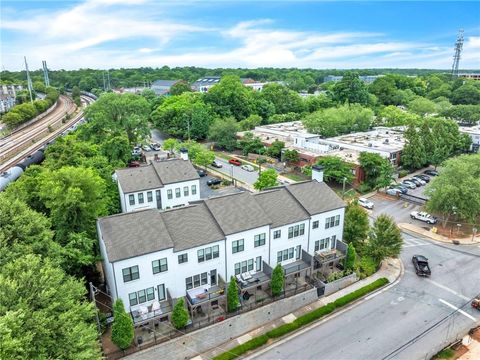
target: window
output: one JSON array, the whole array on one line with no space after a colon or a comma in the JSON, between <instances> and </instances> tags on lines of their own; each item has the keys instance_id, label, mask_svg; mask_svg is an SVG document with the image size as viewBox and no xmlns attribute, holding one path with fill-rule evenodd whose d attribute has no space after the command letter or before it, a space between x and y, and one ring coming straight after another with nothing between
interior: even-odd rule
<instances>
[{"instance_id":1,"label":"window","mask_svg":"<svg viewBox=\"0 0 480 360\"><path fill-rule=\"evenodd\" d=\"M330 238L326 238L324 239L323 239L315 241L315 245L314 250L317 251L325 249L330 248ZM332 237L332 240L336 239L334 238L336 237Z\"/></svg>"},{"instance_id":2,"label":"window","mask_svg":"<svg viewBox=\"0 0 480 360\"><path fill-rule=\"evenodd\" d=\"M213 246L213 258L218 258L219 256L219 246L217 245L215 246Z\"/></svg>"},{"instance_id":3,"label":"window","mask_svg":"<svg viewBox=\"0 0 480 360\"><path fill-rule=\"evenodd\" d=\"M314 221L312 225L313 230L314 229L317 229L319 226L319 221L317 220L318 221Z\"/></svg>"},{"instance_id":4,"label":"window","mask_svg":"<svg viewBox=\"0 0 480 360\"><path fill-rule=\"evenodd\" d=\"M132 267L126 268L122 270L123 278L124 282L127 282L138 279L139 277L139 271L138 266L134 266Z\"/></svg>"},{"instance_id":5,"label":"window","mask_svg":"<svg viewBox=\"0 0 480 360\"><path fill-rule=\"evenodd\" d=\"M325 229L327 229L331 227L338 226L340 221L340 215L337 215L332 217L326 218L325 227Z\"/></svg>"},{"instance_id":6,"label":"window","mask_svg":"<svg viewBox=\"0 0 480 360\"><path fill-rule=\"evenodd\" d=\"M248 271L252 271L254 267L254 261L253 259L249 259L247 262Z\"/></svg>"},{"instance_id":7,"label":"window","mask_svg":"<svg viewBox=\"0 0 480 360\"><path fill-rule=\"evenodd\" d=\"M137 292L138 296L138 299L139 303L143 303L146 302L146 292L145 290L141 290Z\"/></svg>"},{"instance_id":8,"label":"window","mask_svg":"<svg viewBox=\"0 0 480 360\"><path fill-rule=\"evenodd\" d=\"M148 191L147 194L147 201L150 202L148 203L153 202L153 195L152 191Z\"/></svg>"},{"instance_id":9,"label":"window","mask_svg":"<svg viewBox=\"0 0 480 360\"><path fill-rule=\"evenodd\" d=\"M210 271L210 282L211 286L216 285L217 283L217 270L215 269Z\"/></svg>"},{"instance_id":10,"label":"window","mask_svg":"<svg viewBox=\"0 0 480 360\"><path fill-rule=\"evenodd\" d=\"M242 273L244 273L248 271L247 265L247 261L242 261L241 266Z\"/></svg>"},{"instance_id":11,"label":"window","mask_svg":"<svg viewBox=\"0 0 480 360\"><path fill-rule=\"evenodd\" d=\"M301 225L297 225L289 227L288 232L288 237L289 239L295 237L297 237L301 235L304 235L305 225L306 224L299 224Z\"/></svg>"},{"instance_id":12,"label":"window","mask_svg":"<svg viewBox=\"0 0 480 360\"><path fill-rule=\"evenodd\" d=\"M194 287L196 287L200 286L200 275L194 275L193 279L194 285Z\"/></svg>"},{"instance_id":13,"label":"window","mask_svg":"<svg viewBox=\"0 0 480 360\"><path fill-rule=\"evenodd\" d=\"M288 249L284 250L283 251L283 261L288 260Z\"/></svg>"},{"instance_id":14,"label":"window","mask_svg":"<svg viewBox=\"0 0 480 360\"><path fill-rule=\"evenodd\" d=\"M153 261L152 264L153 270L153 274L154 274L167 271L168 270L167 259L168 258L164 258L162 259Z\"/></svg>"},{"instance_id":15,"label":"window","mask_svg":"<svg viewBox=\"0 0 480 360\"><path fill-rule=\"evenodd\" d=\"M166 298L165 289L165 285L163 284L159 284L157 288L158 294L158 300L161 301L165 300Z\"/></svg>"},{"instance_id":16,"label":"window","mask_svg":"<svg viewBox=\"0 0 480 360\"><path fill-rule=\"evenodd\" d=\"M254 240L254 247L256 247L260 246L265 245L265 241L266 235L265 233L261 233L263 234L255 235Z\"/></svg>"},{"instance_id":17,"label":"window","mask_svg":"<svg viewBox=\"0 0 480 360\"><path fill-rule=\"evenodd\" d=\"M234 265L235 269L235 275L239 275L240 273L240 263L237 263Z\"/></svg>"},{"instance_id":18,"label":"window","mask_svg":"<svg viewBox=\"0 0 480 360\"><path fill-rule=\"evenodd\" d=\"M204 250L205 249L202 249L197 251L197 255L198 261L199 263L205 261Z\"/></svg>"},{"instance_id":19,"label":"window","mask_svg":"<svg viewBox=\"0 0 480 360\"><path fill-rule=\"evenodd\" d=\"M188 186L184 186L183 189L183 196L188 196Z\"/></svg>"},{"instance_id":20,"label":"window","mask_svg":"<svg viewBox=\"0 0 480 360\"><path fill-rule=\"evenodd\" d=\"M282 251L278 251L277 254L277 262L280 263L282 262Z\"/></svg>"},{"instance_id":21,"label":"window","mask_svg":"<svg viewBox=\"0 0 480 360\"><path fill-rule=\"evenodd\" d=\"M176 188L175 191L175 197L178 198L181 196L181 190L180 188Z\"/></svg>"},{"instance_id":22,"label":"window","mask_svg":"<svg viewBox=\"0 0 480 360\"><path fill-rule=\"evenodd\" d=\"M286 249L282 251L278 251L277 254L277 262L280 263L289 259L293 259L295 250L292 246L292 248Z\"/></svg>"},{"instance_id":23,"label":"window","mask_svg":"<svg viewBox=\"0 0 480 360\"><path fill-rule=\"evenodd\" d=\"M188 254L186 253L184 254L182 254L178 255L178 262L179 264L188 262Z\"/></svg>"},{"instance_id":24,"label":"window","mask_svg":"<svg viewBox=\"0 0 480 360\"><path fill-rule=\"evenodd\" d=\"M167 197L168 199L172 199L173 197L172 190L170 189L168 190L167 191Z\"/></svg>"},{"instance_id":25,"label":"window","mask_svg":"<svg viewBox=\"0 0 480 360\"><path fill-rule=\"evenodd\" d=\"M248 272L249 271L253 271L254 269L254 264L255 262L253 258L248 260L237 263L234 264L234 267L235 275L237 275ZM260 268L261 266L261 257L257 257L257 258L256 262L260 262ZM255 271L260 271L260 269L257 265L257 270Z\"/></svg>"},{"instance_id":26,"label":"window","mask_svg":"<svg viewBox=\"0 0 480 360\"><path fill-rule=\"evenodd\" d=\"M137 293L135 292L129 294L129 300L130 306L133 306L138 304Z\"/></svg>"},{"instance_id":27,"label":"window","mask_svg":"<svg viewBox=\"0 0 480 360\"><path fill-rule=\"evenodd\" d=\"M130 194L129 197L129 204L131 205L135 205L135 198L133 194Z\"/></svg>"},{"instance_id":28,"label":"window","mask_svg":"<svg viewBox=\"0 0 480 360\"><path fill-rule=\"evenodd\" d=\"M147 297L147 301L153 300L155 299L154 288L155 287L151 287L146 289Z\"/></svg>"},{"instance_id":29,"label":"window","mask_svg":"<svg viewBox=\"0 0 480 360\"><path fill-rule=\"evenodd\" d=\"M244 239L240 239L242 240L233 241L232 244L232 253L236 253L239 252L244 251Z\"/></svg>"},{"instance_id":30,"label":"window","mask_svg":"<svg viewBox=\"0 0 480 360\"><path fill-rule=\"evenodd\" d=\"M204 285L208 283L207 276L207 272L205 272L201 274L201 284Z\"/></svg>"},{"instance_id":31,"label":"window","mask_svg":"<svg viewBox=\"0 0 480 360\"><path fill-rule=\"evenodd\" d=\"M138 202L139 204L143 204L144 202L144 194L142 193L138 193Z\"/></svg>"},{"instance_id":32,"label":"window","mask_svg":"<svg viewBox=\"0 0 480 360\"><path fill-rule=\"evenodd\" d=\"M294 256L294 248L292 247L293 248L289 248L288 255L289 259L292 259Z\"/></svg>"},{"instance_id":33,"label":"window","mask_svg":"<svg viewBox=\"0 0 480 360\"><path fill-rule=\"evenodd\" d=\"M262 257L260 256L258 257L256 257L256 266L255 270L257 271L261 271L262 269Z\"/></svg>"},{"instance_id":34,"label":"window","mask_svg":"<svg viewBox=\"0 0 480 360\"><path fill-rule=\"evenodd\" d=\"M212 258L212 249L213 248L209 247L205 249L205 259L207 260L211 260Z\"/></svg>"},{"instance_id":35,"label":"window","mask_svg":"<svg viewBox=\"0 0 480 360\"><path fill-rule=\"evenodd\" d=\"M187 279L186 277L186 289L188 290L193 288L192 277L188 277Z\"/></svg>"},{"instance_id":36,"label":"window","mask_svg":"<svg viewBox=\"0 0 480 360\"><path fill-rule=\"evenodd\" d=\"M191 193L192 195L196 195L197 191L196 189L196 185L192 185L191 188Z\"/></svg>"},{"instance_id":37,"label":"window","mask_svg":"<svg viewBox=\"0 0 480 360\"><path fill-rule=\"evenodd\" d=\"M276 239L281 237L281 230L276 230L275 232L274 230L273 238Z\"/></svg>"}]
</instances>

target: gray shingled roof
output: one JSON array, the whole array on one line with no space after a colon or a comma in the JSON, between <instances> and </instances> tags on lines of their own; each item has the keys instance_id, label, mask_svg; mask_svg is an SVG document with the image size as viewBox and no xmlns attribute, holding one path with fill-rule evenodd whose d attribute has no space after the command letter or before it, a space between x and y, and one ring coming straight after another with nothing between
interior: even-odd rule
<instances>
[{"instance_id":1,"label":"gray shingled roof","mask_svg":"<svg viewBox=\"0 0 480 360\"><path fill-rule=\"evenodd\" d=\"M252 194L245 192L213 198L205 200L205 203L209 209L222 230L227 235L233 234L269 224L272 222L261 206L256 202Z\"/></svg>"},{"instance_id":2,"label":"gray shingled roof","mask_svg":"<svg viewBox=\"0 0 480 360\"><path fill-rule=\"evenodd\" d=\"M199 202L193 205L167 211L162 213L162 217L172 238L175 245L175 251L180 251L218 241L225 239L225 237L218 225L203 202Z\"/></svg>"},{"instance_id":3,"label":"gray shingled roof","mask_svg":"<svg viewBox=\"0 0 480 360\"><path fill-rule=\"evenodd\" d=\"M256 200L268 215L272 221L271 227L277 227L296 222L302 221L307 219L310 217L308 213L288 191L284 188L276 189L255 194L254 196Z\"/></svg>"},{"instance_id":4,"label":"gray shingled roof","mask_svg":"<svg viewBox=\"0 0 480 360\"><path fill-rule=\"evenodd\" d=\"M174 244L168 232L161 215L155 208L149 210L127 213L98 219L98 221L102 236L105 243L109 261L113 262L165 249L172 248Z\"/></svg>"},{"instance_id":5,"label":"gray shingled roof","mask_svg":"<svg viewBox=\"0 0 480 360\"><path fill-rule=\"evenodd\" d=\"M153 82L151 87L169 87L173 86L173 85L182 80L157 80Z\"/></svg>"},{"instance_id":6,"label":"gray shingled roof","mask_svg":"<svg viewBox=\"0 0 480 360\"><path fill-rule=\"evenodd\" d=\"M313 215L332 210L344 207L347 205L338 197L338 195L323 182L318 182L314 180L312 181L292 184L285 188L293 195L308 212L311 215Z\"/></svg>"},{"instance_id":7,"label":"gray shingled roof","mask_svg":"<svg viewBox=\"0 0 480 360\"><path fill-rule=\"evenodd\" d=\"M199 179L199 175L193 166L190 161L179 159L171 159L152 163L154 168L157 173L163 184L167 184L191 180Z\"/></svg>"},{"instance_id":8,"label":"gray shingled roof","mask_svg":"<svg viewBox=\"0 0 480 360\"><path fill-rule=\"evenodd\" d=\"M124 193L128 193L151 189L158 188L162 187L163 185L157 174L152 166L148 165L149 166L145 166L134 168L128 168L116 170L117 178L118 182L119 182Z\"/></svg>"}]
</instances>

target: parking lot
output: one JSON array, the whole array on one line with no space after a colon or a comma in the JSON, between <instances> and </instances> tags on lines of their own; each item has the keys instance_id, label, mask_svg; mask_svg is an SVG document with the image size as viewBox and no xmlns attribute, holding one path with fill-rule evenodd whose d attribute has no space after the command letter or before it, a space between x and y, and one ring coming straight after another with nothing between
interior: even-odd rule
<instances>
[{"instance_id":1,"label":"parking lot","mask_svg":"<svg viewBox=\"0 0 480 360\"><path fill-rule=\"evenodd\" d=\"M207 183L208 180L214 178L220 178L217 176L213 175L209 172L208 175L200 178L200 195L202 199L211 197L213 196L217 196L230 194L242 191L242 189L237 187L232 186L234 185L218 188L220 189L213 189L208 186Z\"/></svg>"}]
</instances>

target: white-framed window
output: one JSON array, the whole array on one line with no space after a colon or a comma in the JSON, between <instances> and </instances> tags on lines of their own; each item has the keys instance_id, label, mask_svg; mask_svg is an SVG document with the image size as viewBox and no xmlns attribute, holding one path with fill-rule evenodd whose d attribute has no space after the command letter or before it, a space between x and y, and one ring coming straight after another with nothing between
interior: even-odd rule
<instances>
[{"instance_id":1,"label":"white-framed window","mask_svg":"<svg viewBox=\"0 0 480 360\"><path fill-rule=\"evenodd\" d=\"M312 223L312 227L313 229L317 229L319 226L319 221L317 220Z\"/></svg>"},{"instance_id":2,"label":"white-framed window","mask_svg":"<svg viewBox=\"0 0 480 360\"><path fill-rule=\"evenodd\" d=\"M152 264L153 274L158 274L156 273L164 272L168 270L168 267L167 258L163 258L161 259L152 261Z\"/></svg>"},{"instance_id":3,"label":"white-framed window","mask_svg":"<svg viewBox=\"0 0 480 360\"><path fill-rule=\"evenodd\" d=\"M187 277L186 280L186 286L187 290L198 287L202 285L204 285L208 283L208 276L207 271L203 273L194 275L193 277Z\"/></svg>"},{"instance_id":4,"label":"white-framed window","mask_svg":"<svg viewBox=\"0 0 480 360\"><path fill-rule=\"evenodd\" d=\"M130 306L134 306L138 304L137 292L134 292L129 294L129 302Z\"/></svg>"},{"instance_id":5,"label":"white-framed window","mask_svg":"<svg viewBox=\"0 0 480 360\"><path fill-rule=\"evenodd\" d=\"M191 188L191 193L192 195L196 195L197 191L196 185L192 185Z\"/></svg>"},{"instance_id":6,"label":"white-framed window","mask_svg":"<svg viewBox=\"0 0 480 360\"><path fill-rule=\"evenodd\" d=\"M134 266L130 267L122 269L122 273L124 282L128 282L134 280L139 279L139 270L138 266Z\"/></svg>"},{"instance_id":7,"label":"white-framed window","mask_svg":"<svg viewBox=\"0 0 480 360\"><path fill-rule=\"evenodd\" d=\"M288 238L298 237L299 236L304 235L305 228L305 224L300 224L298 225L292 226L288 228Z\"/></svg>"},{"instance_id":8,"label":"white-framed window","mask_svg":"<svg viewBox=\"0 0 480 360\"><path fill-rule=\"evenodd\" d=\"M273 234L273 238L276 239L281 237L281 230L275 230Z\"/></svg>"},{"instance_id":9,"label":"white-framed window","mask_svg":"<svg viewBox=\"0 0 480 360\"><path fill-rule=\"evenodd\" d=\"M262 269L262 258L263 257L260 256L256 257L256 262L255 260L256 265L256 269L254 270L259 271L263 270Z\"/></svg>"},{"instance_id":10,"label":"white-framed window","mask_svg":"<svg viewBox=\"0 0 480 360\"><path fill-rule=\"evenodd\" d=\"M175 191L175 196L176 198L180 198L181 196L181 190L180 188L176 188Z\"/></svg>"},{"instance_id":11,"label":"white-framed window","mask_svg":"<svg viewBox=\"0 0 480 360\"><path fill-rule=\"evenodd\" d=\"M153 195L152 191L148 191L147 194L147 202L153 202Z\"/></svg>"},{"instance_id":12,"label":"white-framed window","mask_svg":"<svg viewBox=\"0 0 480 360\"><path fill-rule=\"evenodd\" d=\"M173 194L172 189L168 189L170 190L167 190L167 198L169 199L173 199Z\"/></svg>"},{"instance_id":13,"label":"white-framed window","mask_svg":"<svg viewBox=\"0 0 480 360\"><path fill-rule=\"evenodd\" d=\"M329 237L315 241L315 243L314 250L317 251L326 249L330 248L330 237Z\"/></svg>"},{"instance_id":14,"label":"white-framed window","mask_svg":"<svg viewBox=\"0 0 480 360\"><path fill-rule=\"evenodd\" d=\"M331 216L333 217L326 218L325 225L325 229L332 228L330 227L338 226L340 222L340 215L335 215L337 216Z\"/></svg>"},{"instance_id":15,"label":"white-framed window","mask_svg":"<svg viewBox=\"0 0 480 360\"><path fill-rule=\"evenodd\" d=\"M301 257L301 245L298 245L295 250L296 254L296 258L298 261Z\"/></svg>"},{"instance_id":16,"label":"white-framed window","mask_svg":"<svg viewBox=\"0 0 480 360\"><path fill-rule=\"evenodd\" d=\"M244 239L240 239L232 242L232 253L235 253L244 251Z\"/></svg>"},{"instance_id":17,"label":"white-framed window","mask_svg":"<svg viewBox=\"0 0 480 360\"><path fill-rule=\"evenodd\" d=\"M255 237L254 238L254 247L257 247L265 245L266 234L264 233L253 236Z\"/></svg>"},{"instance_id":18,"label":"white-framed window","mask_svg":"<svg viewBox=\"0 0 480 360\"><path fill-rule=\"evenodd\" d=\"M219 256L219 246L217 245L215 246L197 250L197 259L199 263L202 262L213 259L214 258L218 258Z\"/></svg>"},{"instance_id":19,"label":"white-framed window","mask_svg":"<svg viewBox=\"0 0 480 360\"><path fill-rule=\"evenodd\" d=\"M135 205L135 196L132 194L130 194L129 197L129 204L132 205L130 206Z\"/></svg>"},{"instance_id":20,"label":"white-framed window","mask_svg":"<svg viewBox=\"0 0 480 360\"><path fill-rule=\"evenodd\" d=\"M139 204L143 204L144 202L144 194L142 193L138 193L138 202Z\"/></svg>"},{"instance_id":21,"label":"white-framed window","mask_svg":"<svg viewBox=\"0 0 480 360\"><path fill-rule=\"evenodd\" d=\"M234 264L235 275L237 275L248 272L249 271L253 271L254 267L254 258L250 259L237 263ZM261 256L260 259L261 261Z\"/></svg>"},{"instance_id":22,"label":"white-framed window","mask_svg":"<svg viewBox=\"0 0 480 360\"><path fill-rule=\"evenodd\" d=\"M293 258L294 256L295 249L293 247L291 248L280 251L277 252L277 262L280 263L283 261L286 261Z\"/></svg>"},{"instance_id":23,"label":"white-framed window","mask_svg":"<svg viewBox=\"0 0 480 360\"><path fill-rule=\"evenodd\" d=\"M186 186L182 189L184 190L184 195L185 197L189 196L189 188L190 187Z\"/></svg>"}]
</instances>

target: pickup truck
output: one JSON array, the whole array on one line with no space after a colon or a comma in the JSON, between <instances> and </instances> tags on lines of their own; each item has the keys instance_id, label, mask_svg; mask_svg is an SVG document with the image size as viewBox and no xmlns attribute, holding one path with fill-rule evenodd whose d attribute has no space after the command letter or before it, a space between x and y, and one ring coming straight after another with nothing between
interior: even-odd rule
<instances>
[{"instance_id":1,"label":"pickup truck","mask_svg":"<svg viewBox=\"0 0 480 360\"><path fill-rule=\"evenodd\" d=\"M429 224L434 224L437 222L437 218L425 212L420 212L414 211L410 213L410 217L413 219L419 220L425 222Z\"/></svg>"},{"instance_id":2,"label":"pickup truck","mask_svg":"<svg viewBox=\"0 0 480 360\"><path fill-rule=\"evenodd\" d=\"M431 271L429 267L428 260L427 258L422 255L414 255L412 258L412 262L414 266L416 274L420 276L427 276L427 277L431 275Z\"/></svg>"}]
</instances>

